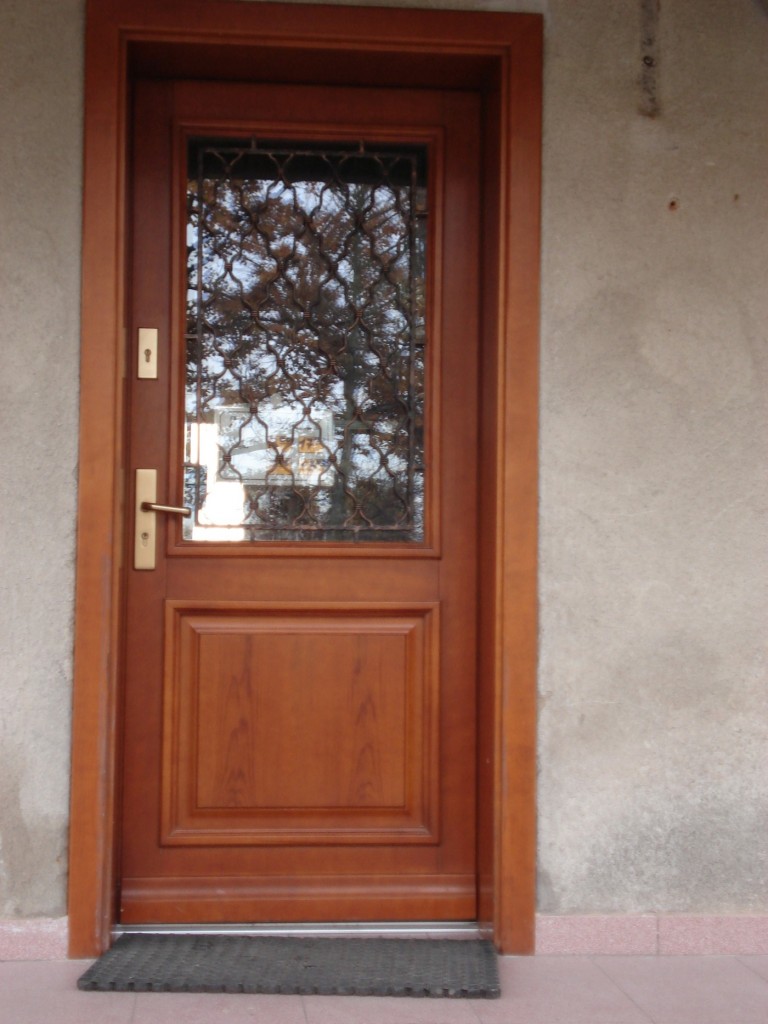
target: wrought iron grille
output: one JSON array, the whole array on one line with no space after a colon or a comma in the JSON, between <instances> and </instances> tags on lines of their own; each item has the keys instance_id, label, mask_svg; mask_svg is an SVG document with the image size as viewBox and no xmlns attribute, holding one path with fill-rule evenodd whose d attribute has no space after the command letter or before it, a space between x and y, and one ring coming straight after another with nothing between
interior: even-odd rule
<instances>
[{"instance_id":1,"label":"wrought iron grille","mask_svg":"<svg viewBox=\"0 0 768 1024\"><path fill-rule=\"evenodd\" d=\"M195 540L422 541L424 534L425 276L427 195L425 147L391 148L363 143L331 145L209 139L192 141L189 152L185 500L195 511L185 536Z\"/></svg>"}]
</instances>

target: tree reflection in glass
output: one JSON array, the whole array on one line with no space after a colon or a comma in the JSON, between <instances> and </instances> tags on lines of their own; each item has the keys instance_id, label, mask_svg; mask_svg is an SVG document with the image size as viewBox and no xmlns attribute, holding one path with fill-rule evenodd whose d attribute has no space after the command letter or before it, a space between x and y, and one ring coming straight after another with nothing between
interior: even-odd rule
<instances>
[{"instance_id":1,"label":"tree reflection in glass","mask_svg":"<svg viewBox=\"0 0 768 1024\"><path fill-rule=\"evenodd\" d=\"M259 144L255 140L197 140L190 145L187 236L188 257L185 500L195 511L184 535L195 540L248 540L421 541L424 534L424 376L426 205L426 153L423 147L400 149L362 145Z\"/></svg>"}]
</instances>

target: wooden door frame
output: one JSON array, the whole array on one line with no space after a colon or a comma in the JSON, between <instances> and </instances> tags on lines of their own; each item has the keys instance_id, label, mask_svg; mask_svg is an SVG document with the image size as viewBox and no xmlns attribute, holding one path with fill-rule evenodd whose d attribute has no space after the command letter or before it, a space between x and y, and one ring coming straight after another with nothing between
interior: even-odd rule
<instances>
[{"instance_id":1,"label":"wooden door frame","mask_svg":"<svg viewBox=\"0 0 768 1024\"><path fill-rule=\"evenodd\" d=\"M542 20L538 15L315 6L212 0L88 0L86 30L80 456L69 870L70 957L96 956L109 946L116 913L120 692L119 662L123 606L126 319L127 178L126 159L131 80L141 76L460 88L478 91L483 101L483 275L481 325L481 464L478 707L478 870L479 920L503 953L533 952L535 901L535 708L537 640L537 440Z\"/></svg>"}]
</instances>

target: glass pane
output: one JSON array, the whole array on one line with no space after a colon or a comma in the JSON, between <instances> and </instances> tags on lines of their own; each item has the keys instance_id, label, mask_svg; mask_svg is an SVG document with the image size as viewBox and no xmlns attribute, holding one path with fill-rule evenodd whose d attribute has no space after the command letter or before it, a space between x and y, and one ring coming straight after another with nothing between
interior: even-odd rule
<instances>
[{"instance_id":1,"label":"glass pane","mask_svg":"<svg viewBox=\"0 0 768 1024\"><path fill-rule=\"evenodd\" d=\"M196 139L189 151L185 501L195 512L185 525L185 538L197 541L422 541L424 536L424 381L426 218L426 152L424 147L389 148L361 143L323 145Z\"/></svg>"}]
</instances>

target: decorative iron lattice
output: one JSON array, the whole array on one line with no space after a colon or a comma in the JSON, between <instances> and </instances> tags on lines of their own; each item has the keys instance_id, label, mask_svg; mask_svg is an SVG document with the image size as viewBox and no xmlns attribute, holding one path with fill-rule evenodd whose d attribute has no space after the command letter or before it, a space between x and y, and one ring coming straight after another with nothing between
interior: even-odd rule
<instances>
[{"instance_id":1,"label":"decorative iron lattice","mask_svg":"<svg viewBox=\"0 0 768 1024\"><path fill-rule=\"evenodd\" d=\"M187 235L188 259L185 501L195 511L185 536L201 540L422 541L424 534L424 435L426 203L426 148L396 149L362 143L325 145L196 139L190 146Z\"/></svg>"}]
</instances>

